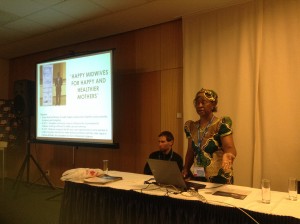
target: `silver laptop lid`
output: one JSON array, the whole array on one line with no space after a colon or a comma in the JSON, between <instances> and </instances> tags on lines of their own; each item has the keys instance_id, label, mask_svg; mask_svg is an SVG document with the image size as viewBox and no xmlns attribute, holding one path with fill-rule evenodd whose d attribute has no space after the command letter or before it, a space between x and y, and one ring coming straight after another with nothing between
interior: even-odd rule
<instances>
[{"instance_id":1,"label":"silver laptop lid","mask_svg":"<svg viewBox=\"0 0 300 224\"><path fill-rule=\"evenodd\" d=\"M187 186L180 171L176 161L171 161L152 159L147 159L147 161L149 165L154 177L156 181L159 185L168 185L173 186L182 190L187 190Z\"/></svg>"}]
</instances>

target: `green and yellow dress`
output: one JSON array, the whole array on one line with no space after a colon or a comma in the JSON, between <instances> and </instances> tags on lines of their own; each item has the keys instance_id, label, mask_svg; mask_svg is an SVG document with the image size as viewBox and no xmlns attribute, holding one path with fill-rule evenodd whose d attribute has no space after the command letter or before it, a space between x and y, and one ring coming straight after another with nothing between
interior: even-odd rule
<instances>
[{"instance_id":1,"label":"green and yellow dress","mask_svg":"<svg viewBox=\"0 0 300 224\"><path fill-rule=\"evenodd\" d=\"M187 138L191 138L192 142L192 146L194 153L194 166L204 167L205 173L205 178L201 180L217 183L232 184L233 182L233 170L231 167L230 171L225 173L222 167L222 160L224 152L223 153L222 146L221 137L226 136L232 134L232 121L229 117L225 117L219 118L215 117L214 121L205 128L204 129L200 128L199 121L192 121L190 120L185 123L185 131Z\"/></svg>"}]
</instances>

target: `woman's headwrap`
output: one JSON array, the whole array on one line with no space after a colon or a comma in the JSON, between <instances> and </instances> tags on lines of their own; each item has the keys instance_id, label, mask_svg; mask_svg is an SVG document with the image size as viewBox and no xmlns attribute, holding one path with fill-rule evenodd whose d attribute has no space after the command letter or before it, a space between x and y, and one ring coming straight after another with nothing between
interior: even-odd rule
<instances>
[{"instance_id":1,"label":"woman's headwrap","mask_svg":"<svg viewBox=\"0 0 300 224\"><path fill-rule=\"evenodd\" d=\"M204 97L208 100L212 102L216 102L216 104L218 100L218 96L216 92L212 90L202 88L198 93L197 96L199 93L203 93Z\"/></svg>"},{"instance_id":2,"label":"woman's headwrap","mask_svg":"<svg viewBox=\"0 0 300 224\"><path fill-rule=\"evenodd\" d=\"M195 97L194 102L194 106L197 100L200 96L200 94L203 94L204 97L211 102L213 102L215 105L214 110L212 111L216 112L217 110L218 97L217 93L213 90L207 89L202 88L200 91L198 91Z\"/></svg>"}]
</instances>

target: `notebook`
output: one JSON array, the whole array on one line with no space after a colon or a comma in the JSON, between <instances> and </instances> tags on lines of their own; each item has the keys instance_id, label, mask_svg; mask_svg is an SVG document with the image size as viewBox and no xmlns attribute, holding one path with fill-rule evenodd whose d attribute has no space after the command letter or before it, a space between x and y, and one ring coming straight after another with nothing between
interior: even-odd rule
<instances>
[{"instance_id":1,"label":"notebook","mask_svg":"<svg viewBox=\"0 0 300 224\"><path fill-rule=\"evenodd\" d=\"M190 189L198 190L206 187L206 185L198 183L193 182L185 181L180 171L176 161L171 161L152 159L148 159L147 161L149 165L154 177L157 184L160 185L164 186L168 185L169 186L173 186L183 191L186 191Z\"/></svg>"}]
</instances>

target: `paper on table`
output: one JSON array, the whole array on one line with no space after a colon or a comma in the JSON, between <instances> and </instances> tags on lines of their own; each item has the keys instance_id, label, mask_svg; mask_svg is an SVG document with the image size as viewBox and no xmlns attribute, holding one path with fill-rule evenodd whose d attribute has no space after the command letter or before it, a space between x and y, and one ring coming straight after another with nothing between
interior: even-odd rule
<instances>
[{"instance_id":1,"label":"paper on table","mask_svg":"<svg viewBox=\"0 0 300 224\"><path fill-rule=\"evenodd\" d=\"M84 179L85 184L86 183L99 184L104 184L120 180L124 179L123 178L118 176L112 176L105 174L99 177L93 177Z\"/></svg>"},{"instance_id":2,"label":"paper on table","mask_svg":"<svg viewBox=\"0 0 300 224\"><path fill-rule=\"evenodd\" d=\"M220 190L213 193L213 195L217 195L222 196L231 197L233 198L242 200L246 198L251 192L252 191L248 191L233 189L229 190L224 190L220 191Z\"/></svg>"}]
</instances>

